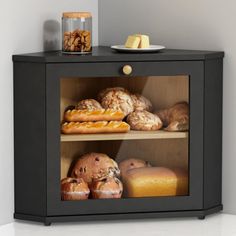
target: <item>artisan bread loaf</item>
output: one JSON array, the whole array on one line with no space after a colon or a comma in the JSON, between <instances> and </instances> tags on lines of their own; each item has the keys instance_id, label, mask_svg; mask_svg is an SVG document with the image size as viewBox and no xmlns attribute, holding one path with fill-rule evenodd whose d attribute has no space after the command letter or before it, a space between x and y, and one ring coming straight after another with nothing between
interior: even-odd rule
<instances>
[{"instance_id":1,"label":"artisan bread loaf","mask_svg":"<svg viewBox=\"0 0 236 236\"><path fill-rule=\"evenodd\" d=\"M129 170L122 177L126 197L152 197L167 196L171 196L188 195L188 175L185 171L178 169L172 170L167 168L161 167L143 167L141 168L137 168Z\"/></svg>"},{"instance_id":2,"label":"artisan bread loaf","mask_svg":"<svg viewBox=\"0 0 236 236\"><path fill-rule=\"evenodd\" d=\"M166 131L187 131L189 128L189 106L187 102L180 102L167 109L161 110L156 113L159 116L163 123Z\"/></svg>"},{"instance_id":3,"label":"artisan bread loaf","mask_svg":"<svg viewBox=\"0 0 236 236\"><path fill-rule=\"evenodd\" d=\"M141 111L145 110L151 112L152 110L152 105L151 101L142 95L140 94L131 94L131 97L133 101L134 105L134 110L137 111Z\"/></svg>"},{"instance_id":4,"label":"artisan bread loaf","mask_svg":"<svg viewBox=\"0 0 236 236\"><path fill-rule=\"evenodd\" d=\"M121 172L121 176L125 175L125 174L128 170L137 168L146 167L151 167L151 166L148 161L145 161L141 159L133 158L129 158L131 159L126 159L120 162L119 164L119 168Z\"/></svg>"},{"instance_id":5,"label":"artisan bread loaf","mask_svg":"<svg viewBox=\"0 0 236 236\"><path fill-rule=\"evenodd\" d=\"M147 131L154 131L158 130L162 128L162 122L158 116L147 111L143 110L144 111L136 111L131 113L127 118L127 122L130 126L132 130Z\"/></svg>"},{"instance_id":6,"label":"artisan bread loaf","mask_svg":"<svg viewBox=\"0 0 236 236\"><path fill-rule=\"evenodd\" d=\"M124 90L120 90L113 89L115 90L108 90L108 92L104 92L104 95L101 100L101 104L103 108L108 109L116 110L121 111L127 116L129 114L134 111L133 101L131 97L130 93Z\"/></svg>"},{"instance_id":7,"label":"artisan bread loaf","mask_svg":"<svg viewBox=\"0 0 236 236\"><path fill-rule=\"evenodd\" d=\"M98 110L102 109L102 108L101 104L97 101L93 99L86 99L79 101L76 108L79 110Z\"/></svg>"},{"instance_id":8,"label":"artisan bread loaf","mask_svg":"<svg viewBox=\"0 0 236 236\"><path fill-rule=\"evenodd\" d=\"M93 180L94 181L97 181L102 180L109 177L117 177L120 175L120 171L118 167L118 164L111 158L107 155L102 153L89 153L80 157L77 161L72 171L71 176L75 178L83 178L86 183L91 184Z\"/></svg>"}]
</instances>

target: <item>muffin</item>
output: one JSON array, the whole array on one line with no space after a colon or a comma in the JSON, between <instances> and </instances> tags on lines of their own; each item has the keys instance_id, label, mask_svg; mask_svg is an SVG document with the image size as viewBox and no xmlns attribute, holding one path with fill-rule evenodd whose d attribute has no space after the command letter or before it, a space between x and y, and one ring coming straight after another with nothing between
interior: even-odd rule
<instances>
[{"instance_id":1,"label":"muffin","mask_svg":"<svg viewBox=\"0 0 236 236\"><path fill-rule=\"evenodd\" d=\"M152 112L152 103L145 97L140 94L132 94L131 97L133 101L134 106L134 110L137 111L141 111L145 110L150 112L151 110Z\"/></svg>"},{"instance_id":2,"label":"muffin","mask_svg":"<svg viewBox=\"0 0 236 236\"><path fill-rule=\"evenodd\" d=\"M108 177L100 181L93 182L91 188L91 193L93 198L96 199L106 199L117 198L121 198L121 197L123 190L123 186L120 180L117 178Z\"/></svg>"},{"instance_id":3,"label":"muffin","mask_svg":"<svg viewBox=\"0 0 236 236\"><path fill-rule=\"evenodd\" d=\"M153 131L158 130L162 128L162 122L158 116L147 111L136 111L132 113L127 117L127 122L130 126L132 130L149 131Z\"/></svg>"},{"instance_id":4,"label":"muffin","mask_svg":"<svg viewBox=\"0 0 236 236\"><path fill-rule=\"evenodd\" d=\"M121 172L121 176L124 176L127 171L131 169L139 168L144 167L151 167L150 163L141 159L129 158L131 159L128 159L124 160L119 163L119 168Z\"/></svg>"},{"instance_id":5,"label":"muffin","mask_svg":"<svg viewBox=\"0 0 236 236\"><path fill-rule=\"evenodd\" d=\"M128 92L120 90L111 90L107 92L106 92L103 97L102 96L101 103L102 107L106 109L110 109L122 111L125 115L125 116L129 114L134 111L134 108L133 101L130 94Z\"/></svg>"},{"instance_id":6,"label":"muffin","mask_svg":"<svg viewBox=\"0 0 236 236\"><path fill-rule=\"evenodd\" d=\"M103 109L100 103L97 101L93 99L84 99L86 100L82 100L79 102L78 103L76 108L79 110L87 110L91 111L96 110L101 110Z\"/></svg>"},{"instance_id":7,"label":"muffin","mask_svg":"<svg viewBox=\"0 0 236 236\"><path fill-rule=\"evenodd\" d=\"M84 200L88 199L88 198L90 191L86 182L81 178L65 178L61 180L61 199L66 201L71 200Z\"/></svg>"},{"instance_id":8,"label":"muffin","mask_svg":"<svg viewBox=\"0 0 236 236\"><path fill-rule=\"evenodd\" d=\"M72 171L72 177L77 178L83 178L85 182L89 184L93 183L92 182L92 181L96 181L104 179L108 177L115 177L120 175L120 171L118 167L118 165L115 161L105 154L101 153L89 153L87 154L82 156L77 162L74 167Z\"/></svg>"}]
</instances>

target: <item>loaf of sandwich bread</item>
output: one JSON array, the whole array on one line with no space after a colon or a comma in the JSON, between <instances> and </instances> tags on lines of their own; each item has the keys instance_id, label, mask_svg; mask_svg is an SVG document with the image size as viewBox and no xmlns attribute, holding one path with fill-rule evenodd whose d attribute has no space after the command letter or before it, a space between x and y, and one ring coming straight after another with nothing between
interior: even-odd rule
<instances>
[{"instance_id":1,"label":"loaf of sandwich bread","mask_svg":"<svg viewBox=\"0 0 236 236\"><path fill-rule=\"evenodd\" d=\"M178 169L172 170L167 168L161 167L144 167L128 170L122 178L123 183L126 197L150 197L169 196L173 196L188 195L188 175L185 171Z\"/></svg>"}]
</instances>

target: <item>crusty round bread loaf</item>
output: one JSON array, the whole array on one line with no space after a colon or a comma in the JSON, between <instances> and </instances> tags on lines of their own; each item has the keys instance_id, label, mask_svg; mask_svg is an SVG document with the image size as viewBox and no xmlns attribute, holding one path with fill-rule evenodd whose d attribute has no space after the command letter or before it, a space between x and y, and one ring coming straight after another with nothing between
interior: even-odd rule
<instances>
[{"instance_id":1,"label":"crusty round bread loaf","mask_svg":"<svg viewBox=\"0 0 236 236\"><path fill-rule=\"evenodd\" d=\"M126 159L120 162L119 164L119 168L121 172L121 176L125 175L125 174L128 170L137 168L146 167L151 167L150 163L141 159L133 158L129 158L131 159Z\"/></svg>"},{"instance_id":2,"label":"crusty round bread loaf","mask_svg":"<svg viewBox=\"0 0 236 236\"><path fill-rule=\"evenodd\" d=\"M125 192L126 197L146 197L169 196L188 195L188 174L186 171L179 169L170 169L162 167L144 167L128 170L122 178Z\"/></svg>"},{"instance_id":3,"label":"crusty round bread loaf","mask_svg":"<svg viewBox=\"0 0 236 236\"><path fill-rule=\"evenodd\" d=\"M147 131L158 130L162 128L162 122L158 116L147 111L134 111L136 112L132 112L127 118L127 121L133 131L134 130Z\"/></svg>"},{"instance_id":4,"label":"crusty round bread loaf","mask_svg":"<svg viewBox=\"0 0 236 236\"><path fill-rule=\"evenodd\" d=\"M141 111L145 110L150 112L151 110L152 112L152 103L145 97L140 94L132 94L131 97L133 101L134 105L134 110L137 111Z\"/></svg>"},{"instance_id":5,"label":"crusty round bread loaf","mask_svg":"<svg viewBox=\"0 0 236 236\"><path fill-rule=\"evenodd\" d=\"M189 128L189 106L187 102L180 102L167 109L161 110L155 113L160 117L160 118L162 121L166 131L187 131Z\"/></svg>"},{"instance_id":6,"label":"crusty round bread loaf","mask_svg":"<svg viewBox=\"0 0 236 236\"><path fill-rule=\"evenodd\" d=\"M93 99L84 99L86 100L82 100L78 102L76 109L81 110L88 110L90 111L93 110L91 111L95 110L99 110L103 109L100 103L97 101Z\"/></svg>"},{"instance_id":7,"label":"crusty round bread loaf","mask_svg":"<svg viewBox=\"0 0 236 236\"><path fill-rule=\"evenodd\" d=\"M101 102L103 97L107 94L105 93L107 93L111 91L121 91L125 92L129 94L129 91L126 89L122 87L109 87L111 88L102 89L104 90L100 91L97 98L99 102Z\"/></svg>"},{"instance_id":8,"label":"crusty round bread loaf","mask_svg":"<svg viewBox=\"0 0 236 236\"><path fill-rule=\"evenodd\" d=\"M117 178L107 177L109 178L104 179L100 181L93 182L90 188L91 189L92 197L96 199L101 199L116 198L120 198L122 194L123 190L123 186L120 180Z\"/></svg>"},{"instance_id":9,"label":"crusty round bread loaf","mask_svg":"<svg viewBox=\"0 0 236 236\"><path fill-rule=\"evenodd\" d=\"M115 161L105 154L101 153L89 153L87 154L82 156L76 163L72 171L72 172L71 176L75 178L82 178L89 184L93 183L91 182L101 180L108 177L113 177L118 176L120 175L120 171L118 167L118 165Z\"/></svg>"},{"instance_id":10,"label":"crusty round bread loaf","mask_svg":"<svg viewBox=\"0 0 236 236\"><path fill-rule=\"evenodd\" d=\"M88 199L88 198L90 191L86 182L81 178L65 178L61 180L61 194L62 200L84 200Z\"/></svg>"},{"instance_id":11,"label":"crusty round bread loaf","mask_svg":"<svg viewBox=\"0 0 236 236\"><path fill-rule=\"evenodd\" d=\"M133 101L129 93L125 91L119 90L111 90L107 92L106 92L104 96L102 97L101 102L103 108L108 109L116 110L121 111L125 114L125 116L129 114L134 111Z\"/></svg>"}]
</instances>

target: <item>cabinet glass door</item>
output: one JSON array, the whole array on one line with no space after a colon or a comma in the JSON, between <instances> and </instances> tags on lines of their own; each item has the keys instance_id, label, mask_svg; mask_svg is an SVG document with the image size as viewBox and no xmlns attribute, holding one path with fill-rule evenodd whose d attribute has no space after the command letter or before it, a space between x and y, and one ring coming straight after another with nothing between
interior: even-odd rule
<instances>
[{"instance_id":1,"label":"cabinet glass door","mask_svg":"<svg viewBox=\"0 0 236 236\"><path fill-rule=\"evenodd\" d=\"M60 83L61 137L61 201L72 201L102 199L132 198L176 196L187 196L189 192L188 144L189 116L189 76L150 76L149 77L73 78L61 78Z\"/></svg>"}]
</instances>

